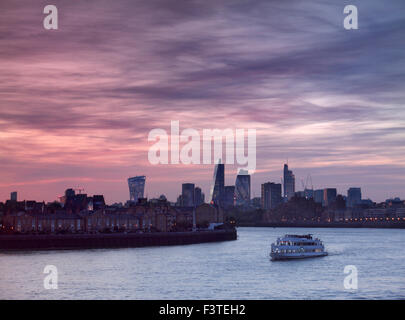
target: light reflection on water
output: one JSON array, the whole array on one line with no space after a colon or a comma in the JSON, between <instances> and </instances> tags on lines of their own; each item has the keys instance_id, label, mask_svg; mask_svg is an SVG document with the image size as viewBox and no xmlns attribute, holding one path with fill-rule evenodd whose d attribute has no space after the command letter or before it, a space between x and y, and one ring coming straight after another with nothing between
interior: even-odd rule
<instances>
[{"instance_id":1,"label":"light reflection on water","mask_svg":"<svg viewBox=\"0 0 405 320\"><path fill-rule=\"evenodd\" d=\"M0 299L6 299L405 299L405 251L402 246L405 242L405 230L365 229L238 228L238 241L181 246L138 248L82 250L49 251L0 253ZM312 233L323 241L329 253L326 257L291 261L273 262L269 259L270 244L278 237L287 233ZM59 273L59 288L55 290L45 290L43 286L43 270L45 265L56 265ZM345 290L343 286L345 265L355 265L359 271L358 290Z\"/></svg>"}]
</instances>

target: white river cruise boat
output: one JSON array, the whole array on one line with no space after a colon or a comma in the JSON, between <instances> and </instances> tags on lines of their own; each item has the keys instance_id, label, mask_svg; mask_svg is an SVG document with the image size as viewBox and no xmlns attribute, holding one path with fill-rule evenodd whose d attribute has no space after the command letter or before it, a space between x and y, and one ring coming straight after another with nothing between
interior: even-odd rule
<instances>
[{"instance_id":1,"label":"white river cruise boat","mask_svg":"<svg viewBox=\"0 0 405 320\"><path fill-rule=\"evenodd\" d=\"M271 245L271 251L270 255L273 261L274 260L299 259L304 258L316 257L325 256L328 254L325 250L324 246L320 239L316 238L314 239L311 234L303 235L296 235L288 234L281 238L278 238L276 242Z\"/></svg>"}]
</instances>

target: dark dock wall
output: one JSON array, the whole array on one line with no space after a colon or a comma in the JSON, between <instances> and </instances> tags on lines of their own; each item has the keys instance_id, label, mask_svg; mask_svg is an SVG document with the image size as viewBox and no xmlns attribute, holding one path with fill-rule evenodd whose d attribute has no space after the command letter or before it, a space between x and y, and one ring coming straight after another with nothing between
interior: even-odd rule
<instances>
[{"instance_id":1,"label":"dark dock wall","mask_svg":"<svg viewBox=\"0 0 405 320\"><path fill-rule=\"evenodd\" d=\"M180 245L213 242L236 240L237 236L236 230L215 230L217 231L193 232L160 233L126 234L121 233L103 234L87 234L53 235L4 235L0 236L0 250L38 250L61 249L108 248L140 247L151 246Z\"/></svg>"}]
</instances>

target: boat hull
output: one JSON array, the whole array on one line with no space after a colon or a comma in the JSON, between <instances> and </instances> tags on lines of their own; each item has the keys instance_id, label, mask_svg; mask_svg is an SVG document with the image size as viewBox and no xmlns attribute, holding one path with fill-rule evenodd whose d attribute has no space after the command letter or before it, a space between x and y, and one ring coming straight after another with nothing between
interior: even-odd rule
<instances>
[{"instance_id":1,"label":"boat hull","mask_svg":"<svg viewBox=\"0 0 405 320\"><path fill-rule=\"evenodd\" d=\"M289 260L302 259L320 257L326 256L329 254L326 252L315 252L317 253L311 252L313 253L305 253L291 254L272 253L270 254L271 258L272 261L281 260Z\"/></svg>"}]
</instances>

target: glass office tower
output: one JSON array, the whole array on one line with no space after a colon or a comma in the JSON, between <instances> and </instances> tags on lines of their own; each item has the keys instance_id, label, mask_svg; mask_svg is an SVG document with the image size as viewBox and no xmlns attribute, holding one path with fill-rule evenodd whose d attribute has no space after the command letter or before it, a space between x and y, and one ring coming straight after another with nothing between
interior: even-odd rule
<instances>
[{"instance_id":1,"label":"glass office tower","mask_svg":"<svg viewBox=\"0 0 405 320\"><path fill-rule=\"evenodd\" d=\"M225 168L223 163L222 165L220 160L219 163L215 165L213 180L213 184L211 188L210 201L215 204L221 204L224 194L224 179L225 181L224 172Z\"/></svg>"},{"instance_id":2,"label":"glass office tower","mask_svg":"<svg viewBox=\"0 0 405 320\"><path fill-rule=\"evenodd\" d=\"M128 178L128 182L130 197L130 201L132 201L137 202L139 198L143 198L144 196L144 192L146 176L137 176L135 177Z\"/></svg>"},{"instance_id":3,"label":"glass office tower","mask_svg":"<svg viewBox=\"0 0 405 320\"><path fill-rule=\"evenodd\" d=\"M240 170L239 174L237 176L235 184L235 193L236 205L239 206L247 206L250 204L251 190L251 178L247 171L243 170Z\"/></svg>"},{"instance_id":4,"label":"glass office tower","mask_svg":"<svg viewBox=\"0 0 405 320\"><path fill-rule=\"evenodd\" d=\"M295 192L295 177L292 171L288 169L288 165L286 164L284 164L284 175L283 179L284 185L284 197L288 200L289 200L294 196Z\"/></svg>"},{"instance_id":5,"label":"glass office tower","mask_svg":"<svg viewBox=\"0 0 405 320\"><path fill-rule=\"evenodd\" d=\"M183 184L182 185L182 202L183 206L189 207L193 207L195 204L195 185L191 183L185 183Z\"/></svg>"}]
</instances>

